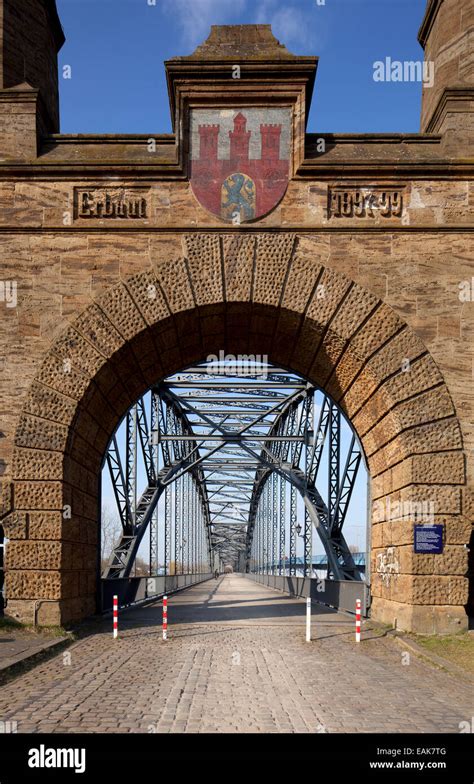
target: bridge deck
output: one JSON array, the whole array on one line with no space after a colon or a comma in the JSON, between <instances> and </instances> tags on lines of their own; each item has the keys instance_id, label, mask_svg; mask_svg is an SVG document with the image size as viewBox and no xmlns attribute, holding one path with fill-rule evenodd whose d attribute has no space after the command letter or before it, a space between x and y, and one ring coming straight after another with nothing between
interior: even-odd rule
<instances>
[{"instance_id":1,"label":"bridge deck","mask_svg":"<svg viewBox=\"0 0 474 784\"><path fill-rule=\"evenodd\" d=\"M290 597L279 591L275 591L240 575L222 575L217 581L212 580L187 589L170 597L168 601L169 609L168 614L170 627L175 626L203 624L222 624L240 627L248 626L289 625L298 628L303 635L305 631L305 600ZM122 627L161 624L161 601L160 603L135 608L132 612L128 611L123 616ZM341 613L322 605L314 605L313 612L315 621L320 618L325 624L331 623L353 628L353 621Z\"/></svg>"},{"instance_id":2,"label":"bridge deck","mask_svg":"<svg viewBox=\"0 0 474 784\"><path fill-rule=\"evenodd\" d=\"M140 732L264 731L329 732L416 731L459 732L459 723L473 715L472 689L465 683L412 657L408 667L403 664L401 647L366 623L361 644L355 645L352 618L316 605L313 611L313 643L304 642L305 601L292 599L238 575L229 575L191 588L169 599L169 641L161 639L161 606L157 604L131 610L120 617L120 638L113 641L110 618L63 653L4 686L0 696L0 717L18 722L18 732L75 732L79 731Z\"/></svg>"}]
</instances>

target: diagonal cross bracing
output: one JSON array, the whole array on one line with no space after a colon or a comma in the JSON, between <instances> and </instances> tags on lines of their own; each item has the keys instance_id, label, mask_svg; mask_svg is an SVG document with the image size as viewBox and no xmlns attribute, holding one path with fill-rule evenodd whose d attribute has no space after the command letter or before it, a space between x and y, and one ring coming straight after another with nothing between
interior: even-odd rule
<instances>
[{"instance_id":1,"label":"diagonal cross bracing","mask_svg":"<svg viewBox=\"0 0 474 784\"><path fill-rule=\"evenodd\" d=\"M357 439L353 435L342 471L341 466L341 410L323 394L316 410L315 399L316 387L284 369L255 367L239 377L224 363L213 363L212 370L205 363L166 379L139 400L126 416L125 448L115 434L106 457L123 532L103 576L109 578L129 576L146 530L150 525L150 570L157 569L161 525L164 530L164 569L196 568L196 556L210 568L217 564L234 568L295 574L298 543L298 507L301 503L305 575L312 572L313 531L317 532L327 555L328 576L337 579L361 579L342 532L362 456ZM141 486L137 470L138 454L142 463ZM318 478L326 473L326 490L322 489ZM160 519L159 504L162 496L164 511ZM150 397L150 416L146 415ZM321 469L327 453L327 465Z\"/></svg>"}]
</instances>

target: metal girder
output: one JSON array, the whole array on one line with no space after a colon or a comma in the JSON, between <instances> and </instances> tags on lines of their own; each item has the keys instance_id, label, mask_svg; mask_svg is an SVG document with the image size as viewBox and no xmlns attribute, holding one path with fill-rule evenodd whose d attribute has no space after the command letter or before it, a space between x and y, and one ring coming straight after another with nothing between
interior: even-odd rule
<instances>
[{"instance_id":1,"label":"metal girder","mask_svg":"<svg viewBox=\"0 0 474 784\"><path fill-rule=\"evenodd\" d=\"M361 454L353 438L342 482L339 481L341 414L336 405L324 397L321 408L317 432L314 438L312 410L312 391L308 390L284 409L280 417L289 419L288 429L297 430L299 436L304 436L291 451L291 444L285 453L286 460L282 461L272 439L266 439L259 457L263 467L256 474L249 519L249 539L252 540L256 517L256 512L268 471L274 471L284 478L299 492L304 504L304 531L303 535L305 574L311 574L312 552L312 531L314 526L326 552L328 560L328 576L337 579L362 579L342 533L342 524L338 524L341 514L343 523L359 466ZM325 437L329 428L330 433L328 457L328 506L315 486L322 455ZM295 521L295 503L292 495L292 508L290 512L290 575L293 570L293 560L296 552ZM282 423L276 421L270 435L281 431ZM305 447L305 461L304 470L298 467ZM249 445L243 445L249 455L256 456ZM247 549L251 552L251 540ZM299 416L295 411L299 406Z\"/></svg>"},{"instance_id":2,"label":"metal girder","mask_svg":"<svg viewBox=\"0 0 474 784\"><path fill-rule=\"evenodd\" d=\"M146 445L149 453L151 464L151 468L146 468L148 483L156 481L156 477L159 470L159 453L158 442L152 438L152 434L158 429L158 413L153 394L150 397L150 424L151 434L148 432L146 417L144 417L143 432L146 438ZM159 541L158 543L159 529L158 506L157 505L152 516L150 527L150 559L149 570L150 576L158 573L159 563ZM144 453L144 447L143 438L141 438L142 448L142 453ZM143 399L141 399L141 407L144 413Z\"/></svg>"},{"instance_id":3,"label":"metal girder","mask_svg":"<svg viewBox=\"0 0 474 784\"><path fill-rule=\"evenodd\" d=\"M153 461L153 440L150 436L145 418L142 398L126 415L126 450L127 464L125 486L125 493L122 487L122 472L117 441L113 437L107 456L107 461L113 472L113 479L119 479L113 485L117 504L122 501L122 508L128 510L127 525L120 541L113 551L104 577L108 579L128 577L144 534L151 520L161 496L171 482L182 479L189 472L195 473L196 489L201 497L202 502L208 506L202 473L198 468L203 459L194 436L183 412L175 402L167 406L166 424L187 437L184 441L173 442L174 461L164 466L157 475ZM139 500L136 500L137 460L137 433L142 443L146 474L148 483ZM171 451L164 449L163 456L171 459ZM154 401L158 422L160 408ZM156 391L152 391L152 399L156 395ZM210 523L208 514L206 524Z\"/></svg>"},{"instance_id":4,"label":"metal girder","mask_svg":"<svg viewBox=\"0 0 474 784\"><path fill-rule=\"evenodd\" d=\"M171 562L171 538L172 532L170 522L171 515L172 493L171 487L169 484L165 489L165 498L164 521L164 566L165 574L167 574L170 562Z\"/></svg>"},{"instance_id":5,"label":"metal girder","mask_svg":"<svg viewBox=\"0 0 474 784\"><path fill-rule=\"evenodd\" d=\"M290 576L294 576L296 573L296 535L297 513L297 491L295 486L291 484L290 491L290 552L289 556L290 562L289 568Z\"/></svg>"},{"instance_id":6,"label":"metal girder","mask_svg":"<svg viewBox=\"0 0 474 784\"><path fill-rule=\"evenodd\" d=\"M126 483L118 446L116 437L114 436L109 446L106 457L106 461L108 466L117 507L124 534L132 530L133 524L133 516L126 490Z\"/></svg>"},{"instance_id":7,"label":"metal girder","mask_svg":"<svg viewBox=\"0 0 474 784\"><path fill-rule=\"evenodd\" d=\"M143 397L137 401L136 410L136 421L137 429L146 470L147 477L149 484L156 482L156 474L154 461L153 444L148 425Z\"/></svg>"},{"instance_id":8,"label":"metal girder","mask_svg":"<svg viewBox=\"0 0 474 784\"><path fill-rule=\"evenodd\" d=\"M298 490L302 498L306 514L310 515L308 520L305 516L305 543L307 546L309 520L316 529L328 557L329 575L335 579L362 579L355 564L351 553L341 533L336 537L331 537L329 529L329 517L327 508L317 488L308 484L304 472L299 469L292 468L282 464L267 462L267 472L276 471ZM259 480L251 506L251 516L249 522L249 536L252 536L255 523L255 514L254 510L259 500L262 486L266 479L265 473ZM308 545L305 549L305 562L310 562L308 551Z\"/></svg>"},{"instance_id":9,"label":"metal girder","mask_svg":"<svg viewBox=\"0 0 474 784\"><path fill-rule=\"evenodd\" d=\"M328 476L328 511L329 519L333 524L337 526L337 519L338 513L337 500L339 492L340 456L340 431L341 417L339 409L331 402L329 417L329 453Z\"/></svg>"},{"instance_id":10,"label":"metal girder","mask_svg":"<svg viewBox=\"0 0 474 784\"><path fill-rule=\"evenodd\" d=\"M285 555L285 550L286 528L285 524L286 520L286 484L280 475L279 480L279 515L280 519L279 532L279 574L282 575L282 565Z\"/></svg>"},{"instance_id":11,"label":"metal girder","mask_svg":"<svg viewBox=\"0 0 474 784\"><path fill-rule=\"evenodd\" d=\"M272 552L272 573L274 573L274 565L277 561L278 555L279 533L279 506L278 485L277 483L279 476L273 472L272 477L272 544L271 548Z\"/></svg>"},{"instance_id":12,"label":"metal girder","mask_svg":"<svg viewBox=\"0 0 474 784\"><path fill-rule=\"evenodd\" d=\"M311 461L310 452L313 446L314 438L314 390L309 390L305 401L306 405L305 439L304 462L305 484L306 494L310 488L315 486L310 484L310 477ZM307 507L305 504L304 527L304 572L305 576L312 576L313 523Z\"/></svg>"},{"instance_id":13,"label":"metal girder","mask_svg":"<svg viewBox=\"0 0 474 784\"><path fill-rule=\"evenodd\" d=\"M335 511L330 520L330 531L331 535L335 535L339 534L342 528L350 501L362 456L361 450L354 436L352 437L342 478L340 482L338 492L335 503Z\"/></svg>"},{"instance_id":14,"label":"metal girder","mask_svg":"<svg viewBox=\"0 0 474 784\"><path fill-rule=\"evenodd\" d=\"M209 366L201 365L168 379L152 388L149 428L144 397L140 399L125 416L126 463L124 472L117 437L113 437L106 457L124 534L107 568L107 577L124 577L129 575L145 531L150 525L150 573L158 569L159 533L158 502L164 497L164 529L163 544L164 568L187 570L198 568L204 559L217 556L221 563L239 564L244 552L250 568L296 574L298 498L304 511L303 549L306 574L311 574L313 534L315 528L326 552L329 576L339 579L360 579L342 532L361 459L361 451L354 436L341 477L341 414L336 404L323 395L316 429L314 425L315 387L283 369L273 369L265 375L256 371L243 378L209 376ZM322 461L328 452L327 500L316 486ZM146 484L138 498L137 463L140 459ZM288 542L289 558L284 553Z\"/></svg>"},{"instance_id":15,"label":"metal girder","mask_svg":"<svg viewBox=\"0 0 474 784\"><path fill-rule=\"evenodd\" d=\"M242 441L257 442L261 441L266 442L291 442L304 443L304 436L293 436L287 437L285 436L259 435L254 434L250 435L228 433L225 435L215 436L203 434L198 436L201 443L210 442L220 442L228 444L235 443L239 443ZM172 435L163 435L162 441L178 442L185 441L189 441L189 435L178 436Z\"/></svg>"},{"instance_id":16,"label":"metal girder","mask_svg":"<svg viewBox=\"0 0 474 784\"><path fill-rule=\"evenodd\" d=\"M131 510L132 518L135 517L137 498L136 476L137 472L137 406L135 405L127 412L126 419L126 469L125 473L126 491L129 506Z\"/></svg>"},{"instance_id":17,"label":"metal girder","mask_svg":"<svg viewBox=\"0 0 474 784\"><path fill-rule=\"evenodd\" d=\"M314 442L311 454L309 470L309 482L314 485L316 482L321 460L321 457L325 442L329 423L331 405L328 398L325 396L321 407L318 425L314 438Z\"/></svg>"},{"instance_id":18,"label":"metal girder","mask_svg":"<svg viewBox=\"0 0 474 784\"><path fill-rule=\"evenodd\" d=\"M157 502L161 493L161 488L157 486L147 488L141 497L136 509L136 520L132 536L123 536L118 544L114 549L105 576L107 579L128 577L139 547L141 540L150 520Z\"/></svg>"},{"instance_id":19,"label":"metal girder","mask_svg":"<svg viewBox=\"0 0 474 784\"><path fill-rule=\"evenodd\" d=\"M241 526L225 523L213 523L211 531L211 539L213 548L217 549L222 560L232 562L238 559L240 553L245 551L246 543L246 530Z\"/></svg>"}]
</instances>

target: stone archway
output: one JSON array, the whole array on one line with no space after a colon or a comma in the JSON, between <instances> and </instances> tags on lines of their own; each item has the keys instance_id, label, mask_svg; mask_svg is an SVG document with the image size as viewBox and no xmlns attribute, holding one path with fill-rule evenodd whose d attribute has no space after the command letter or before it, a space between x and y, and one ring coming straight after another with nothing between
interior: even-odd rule
<instances>
[{"instance_id":1,"label":"stone archway","mask_svg":"<svg viewBox=\"0 0 474 784\"><path fill-rule=\"evenodd\" d=\"M9 613L23 620L55 625L92 614L95 608L99 474L103 455L116 423L138 396L158 379L221 350L234 354L267 354L269 360L299 372L326 390L342 407L359 435L369 466L373 507L371 550L373 614L376 619L418 631L456 630L465 627L467 545L470 527L465 515L465 471L461 431L449 392L439 370L420 339L392 309L371 292L321 263L313 238L277 233L254 235L195 234L186 236L186 257L173 253L174 245L148 270L134 275L109 288L77 318L50 348L30 389L18 423L11 471L12 487L11 510L4 522L9 539L6 587ZM445 524L446 543L443 555L414 556L412 518L394 519L391 511L399 502L433 502L436 520Z\"/></svg>"}]
</instances>

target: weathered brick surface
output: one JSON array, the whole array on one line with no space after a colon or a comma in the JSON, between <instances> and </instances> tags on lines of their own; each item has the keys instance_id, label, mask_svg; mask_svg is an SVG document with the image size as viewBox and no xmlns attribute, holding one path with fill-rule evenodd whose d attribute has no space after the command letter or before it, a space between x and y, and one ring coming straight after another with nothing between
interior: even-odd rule
<instances>
[{"instance_id":1,"label":"weathered brick surface","mask_svg":"<svg viewBox=\"0 0 474 784\"><path fill-rule=\"evenodd\" d=\"M254 275L253 290L253 301L266 305L278 306L283 295L283 288L289 264L293 254L295 239L294 235L290 233L276 236L262 234L257 239L257 251Z\"/></svg>"},{"instance_id":2,"label":"weathered brick surface","mask_svg":"<svg viewBox=\"0 0 474 784\"><path fill-rule=\"evenodd\" d=\"M363 362L351 351L343 351L340 358L337 362L335 369L333 370L330 378L325 387L328 393L338 402L358 375L363 366ZM339 344L342 346L342 342Z\"/></svg>"},{"instance_id":3,"label":"weathered brick surface","mask_svg":"<svg viewBox=\"0 0 474 784\"><path fill-rule=\"evenodd\" d=\"M87 390L88 382L87 376L75 370L67 355L61 358L51 352L44 361L38 373L37 380L42 383L53 388L60 392L77 400L81 399L83 393Z\"/></svg>"},{"instance_id":4,"label":"weathered brick surface","mask_svg":"<svg viewBox=\"0 0 474 784\"><path fill-rule=\"evenodd\" d=\"M386 410L391 407L391 398L382 391L374 396L373 401L368 403L365 410L356 416L353 421L357 431L361 434L367 434L364 439L369 455L396 435L402 430L452 416L454 412L451 398L445 386L443 385L413 398L398 405L391 411L384 416ZM373 429L368 433L375 419L377 423Z\"/></svg>"},{"instance_id":5,"label":"weathered brick surface","mask_svg":"<svg viewBox=\"0 0 474 784\"><path fill-rule=\"evenodd\" d=\"M97 305L91 305L75 322L75 327L102 355L106 357L110 356L123 345L123 341L111 322ZM129 312L133 306L129 302Z\"/></svg>"},{"instance_id":6,"label":"weathered brick surface","mask_svg":"<svg viewBox=\"0 0 474 784\"><path fill-rule=\"evenodd\" d=\"M28 569L33 562L38 569L53 570L60 569L62 562L62 550L65 546L58 542L35 542L31 541L25 542L21 542L13 541L8 548L7 561L8 568L20 570Z\"/></svg>"},{"instance_id":7,"label":"weathered brick surface","mask_svg":"<svg viewBox=\"0 0 474 784\"><path fill-rule=\"evenodd\" d=\"M327 260L329 249L329 243L321 238L317 240L310 235L298 236L296 246L286 283L281 306L293 312L300 313L304 311L323 271L323 265Z\"/></svg>"},{"instance_id":8,"label":"weathered brick surface","mask_svg":"<svg viewBox=\"0 0 474 784\"><path fill-rule=\"evenodd\" d=\"M375 499L390 493L412 483L446 484L450 485L454 483L464 484L465 475L464 455L460 452L446 452L442 453L428 453L411 457L399 463L392 468L374 478L372 482L372 498Z\"/></svg>"},{"instance_id":9,"label":"weathered brick surface","mask_svg":"<svg viewBox=\"0 0 474 784\"><path fill-rule=\"evenodd\" d=\"M223 300L223 286L220 243L218 235L193 235L186 238L186 249L187 261L192 281L196 305L206 305Z\"/></svg>"},{"instance_id":10,"label":"weathered brick surface","mask_svg":"<svg viewBox=\"0 0 474 784\"><path fill-rule=\"evenodd\" d=\"M60 423L64 422L66 423L70 422L76 408L76 402L39 383L34 383L31 388L28 398L25 405L25 411L29 414Z\"/></svg>"},{"instance_id":11,"label":"weathered brick surface","mask_svg":"<svg viewBox=\"0 0 474 784\"><path fill-rule=\"evenodd\" d=\"M14 457L12 469L12 474L14 479L35 480L62 480L63 474L62 455L60 451L47 451L40 449L27 449L17 448L14 453Z\"/></svg>"},{"instance_id":12,"label":"weathered brick surface","mask_svg":"<svg viewBox=\"0 0 474 784\"><path fill-rule=\"evenodd\" d=\"M315 358L309 369L309 375L315 378L319 378L322 385L325 385L334 367L341 357L344 351L346 344L345 340L331 330L328 330L320 344ZM345 380L343 376L340 380L343 384ZM352 375L349 374L349 380ZM335 394L339 388L337 387Z\"/></svg>"},{"instance_id":13,"label":"weathered brick surface","mask_svg":"<svg viewBox=\"0 0 474 784\"><path fill-rule=\"evenodd\" d=\"M156 260L155 272L165 296L168 305L172 313L176 313L182 311L193 308L195 305L193 294L190 283L187 267L184 258L165 258L161 257Z\"/></svg>"},{"instance_id":14,"label":"weathered brick surface","mask_svg":"<svg viewBox=\"0 0 474 784\"><path fill-rule=\"evenodd\" d=\"M29 535L29 514L24 512L11 512L2 518L2 523L5 535L12 540L21 540L26 539ZM58 536L53 538L59 538L60 531L58 531Z\"/></svg>"},{"instance_id":15,"label":"weathered brick surface","mask_svg":"<svg viewBox=\"0 0 474 784\"><path fill-rule=\"evenodd\" d=\"M15 481L14 488L15 505L17 509L28 510L53 510L62 509L63 505L63 488L61 482L42 481Z\"/></svg>"},{"instance_id":16,"label":"weathered brick surface","mask_svg":"<svg viewBox=\"0 0 474 784\"><path fill-rule=\"evenodd\" d=\"M256 238L251 236L227 235L222 238L224 265L224 283L227 301L250 301L254 269L254 263L256 248Z\"/></svg>"},{"instance_id":17,"label":"weathered brick surface","mask_svg":"<svg viewBox=\"0 0 474 784\"><path fill-rule=\"evenodd\" d=\"M7 595L13 599L30 599L32 598L53 600L60 599L64 594L64 598L70 598L65 596L70 590L71 580L71 573L63 577L59 571L36 571L29 567L23 571L16 569L8 570L6 577L6 587Z\"/></svg>"},{"instance_id":18,"label":"weathered brick surface","mask_svg":"<svg viewBox=\"0 0 474 784\"><path fill-rule=\"evenodd\" d=\"M354 286L332 320L331 328L341 336L346 339L350 339L356 329L360 329L362 324L369 316L379 303L378 297L373 294L369 291L358 286Z\"/></svg>"},{"instance_id":19,"label":"weathered brick surface","mask_svg":"<svg viewBox=\"0 0 474 784\"><path fill-rule=\"evenodd\" d=\"M327 325L345 295L349 292L351 286L351 282L346 276L331 269L325 268L307 310L308 317L321 325Z\"/></svg>"},{"instance_id":20,"label":"weathered brick surface","mask_svg":"<svg viewBox=\"0 0 474 784\"><path fill-rule=\"evenodd\" d=\"M45 420L26 414L21 417L17 430L16 439L16 445L37 449L60 451L65 448L68 432L66 424Z\"/></svg>"},{"instance_id":21,"label":"weathered brick surface","mask_svg":"<svg viewBox=\"0 0 474 784\"><path fill-rule=\"evenodd\" d=\"M436 109L444 90L450 87L472 87L474 80L474 70L472 64L472 5L468 2L457 2L457 0L445 0L439 7L434 17L426 22L422 29L421 42L425 49L426 59L432 60L436 75L435 83L431 89L425 86L423 90L423 98L421 124L422 129L438 132L452 128L457 130L469 128L470 113L472 110L468 95L464 100L457 100L456 106L451 108L449 104L437 115Z\"/></svg>"},{"instance_id":22,"label":"weathered brick surface","mask_svg":"<svg viewBox=\"0 0 474 784\"><path fill-rule=\"evenodd\" d=\"M421 425L403 432L386 445L373 454L370 459L370 463L372 476L376 476L390 466L399 462L410 454L462 449L462 437L458 420L454 418L448 418L439 421Z\"/></svg>"},{"instance_id":23,"label":"weathered brick surface","mask_svg":"<svg viewBox=\"0 0 474 784\"><path fill-rule=\"evenodd\" d=\"M169 310L167 306L156 276L151 272L147 273L139 273L126 279L126 284L129 291L143 317L148 324L153 324L166 318L169 314Z\"/></svg>"},{"instance_id":24,"label":"weathered brick surface","mask_svg":"<svg viewBox=\"0 0 474 784\"><path fill-rule=\"evenodd\" d=\"M115 286L107 291L98 298L97 302L99 306L109 319L123 338L126 340L132 337L145 328L145 322L139 311L136 307L127 289L123 286Z\"/></svg>"}]
</instances>

